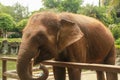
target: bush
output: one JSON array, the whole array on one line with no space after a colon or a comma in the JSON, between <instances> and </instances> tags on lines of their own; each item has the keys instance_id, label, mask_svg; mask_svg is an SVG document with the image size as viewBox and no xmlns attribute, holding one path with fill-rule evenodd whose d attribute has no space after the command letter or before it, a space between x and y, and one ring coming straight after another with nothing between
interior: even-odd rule
<instances>
[{"instance_id":1,"label":"bush","mask_svg":"<svg viewBox=\"0 0 120 80\"><path fill-rule=\"evenodd\" d=\"M107 11L107 7L104 6L100 7L95 6L91 5L88 4L88 5L82 7L82 9L79 9L78 13L83 14L88 16L93 17L99 20L107 26L110 24L113 24L114 22L113 16L116 14L112 13L112 15L108 14Z\"/></svg>"},{"instance_id":2,"label":"bush","mask_svg":"<svg viewBox=\"0 0 120 80\"><path fill-rule=\"evenodd\" d=\"M21 21L17 23L17 27L16 27L20 33L21 31L22 33L23 28L26 26L28 19L25 19L21 20Z\"/></svg>"},{"instance_id":3,"label":"bush","mask_svg":"<svg viewBox=\"0 0 120 80\"><path fill-rule=\"evenodd\" d=\"M113 25L109 25L109 27L115 39L116 40L120 38L120 24L111 24Z\"/></svg>"},{"instance_id":4,"label":"bush","mask_svg":"<svg viewBox=\"0 0 120 80\"><path fill-rule=\"evenodd\" d=\"M120 45L120 38L116 40L115 43L116 45Z\"/></svg>"},{"instance_id":5,"label":"bush","mask_svg":"<svg viewBox=\"0 0 120 80\"><path fill-rule=\"evenodd\" d=\"M13 21L13 17L8 14L4 13L0 13L0 28L5 31L8 31L14 28L16 24L14 20Z\"/></svg>"},{"instance_id":6,"label":"bush","mask_svg":"<svg viewBox=\"0 0 120 80\"><path fill-rule=\"evenodd\" d=\"M8 38L20 38L22 35L14 33L14 34L9 35Z\"/></svg>"},{"instance_id":7,"label":"bush","mask_svg":"<svg viewBox=\"0 0 120 80\"><path fill-rule=\"evenodd\" d=\"M21 38L0 38L0 43L5 40L7 40L9 42L21 42Z\"/></svg>"}]
</instances>

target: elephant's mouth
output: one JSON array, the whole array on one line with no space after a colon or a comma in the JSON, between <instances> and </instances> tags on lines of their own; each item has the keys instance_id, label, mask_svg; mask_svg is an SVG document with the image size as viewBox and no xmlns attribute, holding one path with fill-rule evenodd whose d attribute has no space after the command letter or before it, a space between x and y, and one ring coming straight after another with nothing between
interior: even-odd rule
<instances>
[{"instance_id":1,"label":"elephant's mouth","mask_svg":"<svg viewBox=\"0 0 120 80\"><path fill-rule=\"evenodd\" d=\"M36 65L45 60L49 60L53 58L54 56L52 50L49 48L47 48L43 46L39 48L38 49L37 54L34 58L34 65Z\"/></svg>"}]
</instances>

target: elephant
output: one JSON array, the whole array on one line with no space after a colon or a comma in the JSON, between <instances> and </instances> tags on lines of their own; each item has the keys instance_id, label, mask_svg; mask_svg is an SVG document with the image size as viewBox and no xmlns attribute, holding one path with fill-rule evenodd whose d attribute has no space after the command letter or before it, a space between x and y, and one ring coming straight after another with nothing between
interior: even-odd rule
<instances>
[{"instance_id":1,"label":"elephant","mask_svg":"<svg viewBox=\"0 0 120 80\"><path fill-rule=\"evenodd\" d=\"M51 12L40 12L34 14L30 17L28 22L24 29L23 28L23 33L22 40L18 54L17 65L17 71L18 75L21 80L45 80L45 77L44 79L38 78L32 78L29 74L28 69L31 59L34 59L34 65L38 64L45 60L49 60L52 59L56 61L70 62L87 63L106 64L114 65L115 63L116 53L115 51L114 38L112 34L108 28L100 21L94 18L79 14L64 12L59 13ZM54 79L57 80L65 80L66 78L66 71L68 71L69 79L70 80L81 80L81 69L79 68L75 68L73 67L69 68L53 66ZM106 79L104 73L101 71L96 71L97 79L97 80L118 80L117 75L117 73L107 72L106 73Z\"/></svg>"}]
</instances>

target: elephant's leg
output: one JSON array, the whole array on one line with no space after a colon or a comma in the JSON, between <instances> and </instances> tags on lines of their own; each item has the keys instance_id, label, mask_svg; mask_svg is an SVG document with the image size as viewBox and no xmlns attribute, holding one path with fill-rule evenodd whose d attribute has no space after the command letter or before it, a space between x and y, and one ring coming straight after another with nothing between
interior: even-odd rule
<instances>
[{"instance_id":1,"label":"elephant's leg","mask_svg":"<svg viewBox=\"0 0 120 80\"><path fill-rule=\"evenodd\" d=\"M117 74L115 73L110 72L106 72L107 80L118 80Z\"/></svg>"},{"instance_id":2,"label":"elephant's leg","mask_svg":"<svg viewBox=\"0 0 120 80\"><path fill-rule=\"evenodd\" d=\"M116 59L115 51L115 47L113 46L110 51L108 56L107 57L105 61L106 64L109 64L114 65L115 63L115 57ZM118 80L118 78L117 73L107 72L106 71L106 76L107 80Z\"/></svg>"},{"instance_id":3,"label":"elephant's leg","mask_svg":"<svg viewBox=\"0 0 120 80\"><path fill-rule=\"evenodd\" d=\"M65 80L66 74L65 67L55 67L54 65L53 69L54 75L55 80Z\"/></svg>"},{"instance_id":4,"label":"elephant's leg","mask_svg":"<svg viewBox=\"0 0 120 80\"><path fill-rule=\"evenodd\" d=\"M97 80L105 80L104 72L100 71L96 71L97 73Z\"/></svg>"},{"instance_id":5,"label":"elephant's leg","mask_svg":"<svg viewBox=\"0 0 120 80\"><path fill-rule=\"evenodd\" d=\"M68 70L69 80L81 80L81 70L77 68L68 68Z\"/></svg>"}]
</instances>

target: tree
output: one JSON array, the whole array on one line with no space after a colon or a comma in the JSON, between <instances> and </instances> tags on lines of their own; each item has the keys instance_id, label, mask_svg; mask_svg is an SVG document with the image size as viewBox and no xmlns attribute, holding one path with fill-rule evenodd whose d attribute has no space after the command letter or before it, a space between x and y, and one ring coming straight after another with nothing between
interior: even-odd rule
<instances>
[{"instance_id":1,"label":"tree","mask_svg":"<svg viewBox=\"0 0 120 80\"><path fill-rule=\"evenodd\" d=\"M42 0L43 4L46 8L54 8L58 7L58 6L61 1L59 0Z\"/></svg>"},{"instance_id":2,"label":"tree","mask_svg":"<svg viewBox=\"0 0 120 80\"><path fill-rule=\"evenodd\" d=\"M77 13L78 9L79 10L82 3L82 0L65 0L61 2L60 9L61 11L65 11L70 12Z\"/></svg>"},{"instance_id":3,"label":"tree","mask_svg":"<svg viewBox=\"0 0 120 80\"><path fill-rule=\"evenodd\" d=\"M0 13L4 10L4 6L0 3Z\"/></svg>"},{"instance_id":4,"label":"tree","mask_svg":"<svg viewBox=\"0 0 120 80\"><path fill-rule=\"evenodd\" d=\"M29 14L28 7L25 7L18 3L16 3L12 6L5 6L1 4L0 5L0 13L6 13L12 16L16 22L18 22L24 18L28 18Z\"/></svg>"},{"instance_id":5,"label":"tree","mask_svg":"<svg viewBox=\"0 0 120 80\"><path fill-rule=\"evenodd\" d=\"M15 27L15 20L14 22L13 17L5 13L0 13L0 28L4 33L5 34L4 37L7 37L7 31L9 31Z\"/></svg>"},{"instance_id":6,"label":"tree","mask_svg":"<svg viewBox=\"0 0 120 80\"><path fill-rule=\"evenodd\" d=\"M16 28L17 28L19 32L23 32L22 31L26 25L28 20L29 19L22 19L19 23L18 21Z\"/></svg>"},{"instance_id":7,"label":"tree","mask_svg":"<svg viewBox=\"0 0 120 80\"><path fill-rule=\"evenodd\" d=\"M6 13L11 15L11 17L14 13L14 8L11 6L5 6L0 3L0 13Z\"/></svg>"},{"instance_id":8,"label":"tree","mask_svg":"<svg viewBox=\"0 0 120 80\"><path fill-rule=\"evenodd\" d=\"M120 23L118 24L114 25L116 24L109 26L111 27L109 27L114 36L115 39L118 40L116 39L120 38Z\"/></svg>"},{"instance_id":9,"label":"tree","mask_svg":"<svg viewBox=\"0 0 120 80\"><path fill-rule=\"evenodd\" d=\"M103 0L103 5L105 6L109 6L109 5L111 1L112 0Z\"/></svg>"},{"instance_id":10,"label":"tree","mask_svg":"<svg viewBox=\"0 0 120 80\"><path fill-rule=\"evenodd\" d=\"M100 7L87 4L87 5L82 7L78 12L79 13L92 17L93 17L98 19L102 22L107 26L109 26L109 24L113 24L114 22L114 18L113 20L114 13L112 16L107 14L107 8L104 6L102 6Z\"/></svg>"},{"instance_id":11,"label":"tree","mask_svg":"<svg viewBox=\"0 0 120 80\"><path fill-rule=\"evenodd\" d=\"M18 22L22 20L23 18L27 18L29 15L28 7L25 7L18 3L17 2L14 6L13 4L14 12L14 18L16 22Z\"/></svg>"},{"instance_id":12,"label":"tree","mask_svg":"<svg viewBox=\"0 0 120 80\"><path fill-rule=\"evenodd\" d=\"M87 4L87 5L82 7L82 8L78 10L78 13L92 17L96 17L95 7L93 5Z\"/></svg>"},{"instance_id":13,"label":"tree","mask_svg":"<svg viewBox=\"0 0 120 80\"><path fill-rule=\"evenodd\" d=\"M51 9L52 7L52 9L56 8L60 11L62 12L63 11L70 12L77 13L77 12L80 8L82 4L82 0L42 0L43 3L45 7Z\"/></svg>"},{"instance_id":14,"label":"tree","mask_svg":"<svg viewBox=\"0 0 120 80\"><path fill-rule=\"evenodd\" d=\"M115 10L115 12L119 12L120 14L120 6L119 8L120 4L120 0L112 0L109 4L110 8L109 9L109 13L113 10Z\"/></svg>"},{"instance_id":15,"label":"tree","mask_svg":"<svg viewBox=\"0 0 120 80\"><path fill-rule=\"evenodd\" d=\"M110 5L114 7L118 7L120 4L120 0L112 0L110 4Z\"/></svg>"},{"instance_id":16,"label":"tree","mask_svg":"<svg viewBox=\"0 0 120 80\"><path fill-rule=\"evenodd\" d=\"M109 5L111 1L112 0L99 0L99 7L102 6L109 6Z\"/></svg>"},{"instance_id":17,"label":"tree","mask_svg":"<svg viewBox=\"0 0 120 80\"><path fill-rule=\"evenodd\" d=\"M18 22L16 26L13 30L13 31L19 33L17 34L13 34L12 37L22 37L22 32L27 23L28 19L22 19L22 20Z\"/></svg>"}]
</instances>

